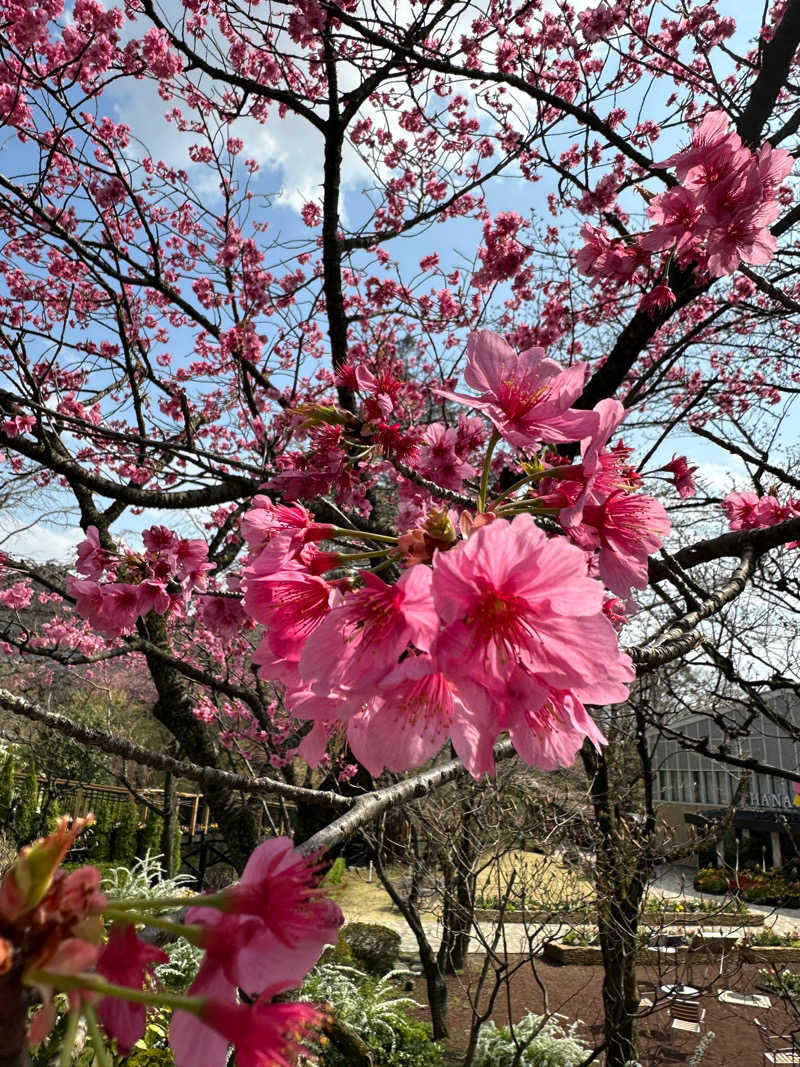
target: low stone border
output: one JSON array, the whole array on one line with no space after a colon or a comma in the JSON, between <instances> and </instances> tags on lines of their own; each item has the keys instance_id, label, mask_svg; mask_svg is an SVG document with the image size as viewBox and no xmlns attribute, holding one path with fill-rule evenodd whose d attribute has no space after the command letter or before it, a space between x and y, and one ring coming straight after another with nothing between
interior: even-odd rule
<instances>
[{"instance_id":1,"label":"low stone border","mask_svg":"<svg viewBox=\"0 0 800 1067\"><path fill-rule=\"evenodd\" d=\"M542 956L550 962L562 965L573 965L596 966L602 965L602 951L600 946L575 946L557 942L545 942L542 948ZM690 946L678 946L674 952L665 952L661 958L666 963L684 962L692 956L705 952L717 953L723 948L730 951L734 947L728 938L711 936ZM656 951L643 947L637 953L637 962L641 964L655 964L659 959L659 955Z\"/></svg>"},{"instance_id":2,"label":"low stone border","mask_svg":"<svg viewBox=\"0 0 800 1067\"><path fill-rule=\"evenodd\" d=\"M742 960L747 963L774 964L800 963L800 947L778 946L743 945L739 951Z\"/></svg>"},{"instance_id":3,"label":"low stone border","mask_svg":"<svg viewBox=\"0 0 800 1067\"><path fill-rule=\"evenodd\" d=\"M682 911L646 912L642 917L643 925L660 927L670 925L711 926L715 928L726 927L738 928L763 926L765 918L764 914L751 912L742 913L724 912L717 913ZM507 924L515 923L546 924L554 925L558 923L586 925L592 922L594 915L583 911L569 911L561 912L542 910L515 909L503 912L503 922ZM497 922L500 918L500 911L493 909L475 909L475 920L483 922Z\"/></svg>"}]
</instances>

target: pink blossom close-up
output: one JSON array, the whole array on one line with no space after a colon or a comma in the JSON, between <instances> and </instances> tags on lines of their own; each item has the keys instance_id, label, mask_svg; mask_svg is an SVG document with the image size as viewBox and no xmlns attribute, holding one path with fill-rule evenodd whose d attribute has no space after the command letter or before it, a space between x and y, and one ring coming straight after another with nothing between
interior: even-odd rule
<instances>
[{"instance_id":1,"label":"pink blossom close-up","mask_svg":"<svg viewBox=\"0 0 800 1067\"><path fill-rule=\"evenodd\" d=\"M475 397L436 389L438 395L482 411L492 422L503 439L520 448L534 449L543 441L561 442L578 440L594 432L597 421L593 412L572 410L571 405L582 392L585 368L581 363L565 369L553 360L546 358L542 348L534 348L518 353L498 335L486 330L471 333L467 346L467 364L464 374L465 383L477 392Z\"/></svg>"}]
</instances>

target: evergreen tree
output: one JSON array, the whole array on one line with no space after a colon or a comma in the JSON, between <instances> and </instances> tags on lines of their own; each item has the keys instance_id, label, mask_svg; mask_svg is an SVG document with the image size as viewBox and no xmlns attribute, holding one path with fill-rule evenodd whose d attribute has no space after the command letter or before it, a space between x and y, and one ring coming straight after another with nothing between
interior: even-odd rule
<instances>
[{"instance_id":1,"label":"evergreen tree","mask_svg":"<svg viewBox=\"0 0 800 1067\"><path fill-rule=\"evenodd\" d=\"M107 799L101 799L93 807L93 812L95 816L95 822L92 828L92 837L88 847L88 859L92 862L103 862L111 859L111 844L114 822L114 813Z\"/></svg>"},{"instance_id":2,"label":"evergreen tree","mask_svg":"<svg viewBox=\"0 0 800 1067\"><path fill-rule=\"evenodd\" d=\"M180 872L181 864L181 843L182 837L180 821L176 819L174 830L171 871L168 872L170 877L174 877Z\"/></svg>"},{"instance_id":3,"label":"evergreen tree","mask_svg":"<svg viewBox=\"0 0 800 1067\"><path fill-rule=\"evenodd\" d=\"M14 802L13 831L18 847L30 843L36 836L38 817L38 783L35 764L31 761L23 778L17 785L16 797Z\"/></svg>"},{"instance_id":4,"label":"evergreen tree","mask_svg":"<svg viewBox=\"0 0 800 1067\"><path fill-rule=\"evenodd\" d=\"M9 830L12 817L12 806L14 790L14 774L15 764L13 755L9 752L4 759L0 768L0 830Z\"/></svg>"},{"instance_id":5,"label":"evergreen tree","mask_svg":"<svg viewBox=\"0 0 800 1067\"><path fill-rule=\"evenodd\" d=\"M133 799L129 799L119 813L112 846L112 859L128 866L132 866L137 854L139 815L138 808Z\"/></svg>"},{"instance_id":6,"label":"evergreen tree","mask_svg":"<svg viewBox=\"0 0 800 1067\"><path fill-rule=\"evenodd\" d=\"M163 818L154 811L148 811L146 822L139 835L139 846L137 854L142 859L149 853L152 857L161 853L161 838L163 830Z\"/></svg>"}]
</instances>

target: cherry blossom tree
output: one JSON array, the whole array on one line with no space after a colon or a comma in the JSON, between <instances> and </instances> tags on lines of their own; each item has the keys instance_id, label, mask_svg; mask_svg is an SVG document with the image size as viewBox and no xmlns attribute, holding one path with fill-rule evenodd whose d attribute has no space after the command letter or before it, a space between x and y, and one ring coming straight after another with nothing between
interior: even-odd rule
<instances>
[{"instance_id":1,"label":"cherry blossom tree","mask_svg":"<svg viewBox=\"0 0 800 1067\"><path fill-rule=\"evenodd\" d=\"M3 708L101 749L201 783L239 870L249 870L264 833L253 796L276 795L330 814L302 846L306 854L337 848L360 824L465 772L481 778L502 756L552 770L582 754L602 782L605 708L625 700L634 677L689 656L758 687L750 643L733 606L742 593L779 621L797 590L791 552L800 532L791 420L800 369L794 351L800 296L795 280L798 0L768 4L762 20L737 25L722 3L551 5L491 0L427 3L129 0L120 8L90 0L1 1L0 115L9 132L1 176L0 435L6 489L20 527L42 528L37 503L81 530L68 575L43 567L17 537L2 557L3 649L18 664L17 692L0 693ZM154 715L180 746L174 757L70 721L25 696L30 671L93 670L112 660L150 677ZM230 999L244 973L207 942L207 984L227 1005L186 1009L223 1044L238 1030L242 1064L280 1029L293 1034L305 1020L266 1001L287 984L246 989L266 998L251 1009ZM154 958L128 945L125 927L107 943L116 987L141 987ZM632 1025L612 1021L606 1036L608 1063L621 1065L634 1055ZM93 990L74 975L102 964L92 947L57 988ZM99 1021L129 1037L133 1012L108 1011ZM708 473L723 460L735 476L727 494ZM12 972L46 991L50 985L30 962ZM21 613L33 603L53 606L33 629ZM313 962L311 949L281 973L287 983ZM726 626L726 645L708 651L709 626ZM212 941L217 918L196 921ZM202 1030L177 1039L184 1051Z\"/></svg>"}]
</instances>

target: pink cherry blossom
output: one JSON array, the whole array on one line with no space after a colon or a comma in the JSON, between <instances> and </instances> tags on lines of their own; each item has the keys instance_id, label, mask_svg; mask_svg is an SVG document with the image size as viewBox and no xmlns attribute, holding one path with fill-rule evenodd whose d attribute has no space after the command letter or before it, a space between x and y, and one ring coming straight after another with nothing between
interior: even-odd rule
<instances>
[{"instance_id":1,"label":"pink cherry blossom","mask_svg":"<svg viewBox=\"0 0 800 1067\"><path fill-rule=\"evenodd\" d=\"M86 531L86 539L77 546L77 560L76 569L82 574L92 579L99 579L108 565L110 557L100 546L97 527L90 525Z\"/></svg>"},{"instance_id":2,"label":"pink cherry blossom","mask_svg":"<svg viewBox=\"0 0 800 1067\"><path fill-rule=\"evenodd\" d=\"M519 515L511 522L500 519L475 531L467 541L434 560L433 597L444 626L433 651L443 673L455 684L467 704L462 681L483 686L491 695L504 694L510 670L519 665L546 686L583 694L581 698L602 703L625 699L626 683L634 677L630 661L619 649L612 626L602 615L603 586L587 576L583 553L559 539L548 539L529 515Z\"/></svg>"},{"instance_id":3,"label":"pink cherry blossom","mask_svg":"<svg viewBox=\"0 0 800 1067\"><path fill-rule=\"evenodd\" d=\"M202 929L202 940L206 953L189 994L233 1006L237 990L268 996L299 986L326 944L334 943L343 918L337 906L315 890L316 871L308 859L299 855L288 838L275 838L264 841L251 855L239 883L223 893L216 907L198 905L187 912L186 923ZM210 1065L223 1064L232 1033L214 1023L215 1016L205 1013L200 1017L178 1010L171 1025L170 1042L178 1064L194 1067L199 1062Z\"/></svg>"},{"instance_id":4,"label":"pink cherry blossom","mask_svg":"<svg viewBox=\"0 0 800 1067\"><path fill-rule=\"evenodd\" d=\"M333 526L315 522L309 512L300 505L276 505L266 496L258 495L253 498L251 507L241 521L242 533L249 547L256 553L261 574L280 569L287 562L299 554L305 544L331 537L333 533Z\"/></svg>"},{"instance_id":5,"label":"pink cherry blossom","mask_svg":"<svg viewBox=\"0 0 800 1067\"><path fill-rule=\"evenodd\" d=\"M695 239L703 234L706 228L701 223L704 212L703 207L694 192L682 187L677 187L655 197L648 206L647 215L655 225L654 229L644 235L640 242L640 247L646 251L653 252L671 249L680 252Z\"/></svg>"},{"instance_id":6,"label":"pink cherry blossom","mask_svg":"<svg viewBox=\"0 0 800 1067\"><path fill-rule=\"evenodd\" d=\"M203 989L210 981L217 985L216 973L221 971L233 988L240 987L253 994L271 986L277 992L300 984L326 944L335 942L337 930L342 921L341 913L334 903L315 891L315 871L306 858L299 855L288 838L272 838L261 843L251 855L239 883L224 893L224 911L200 905L187 912L187 923L203 926L207 953L197 980Z\"/></svg>"},{"instance_id":7,"label":"pink cherry blossom","mask_svg":"<svg viewBox=\"0 0 800 1067\"><path fill-rule=\"evenodd\" d=\"M742 530L758 528L761 524L758 515L760 498L753 492L745 491L731 493L726 496L721 505L728 519L731 530Z\"/></svg>"},{"instance_id":8,"label":"pink cherry blossom","mask_svg":"<svg viewBox=\"0 0 800 1067\"><path fill-rule=\"evenodd\" d=\"M734 132L729 132L729 117L723 111L708 112L693 134L691 145L668 158L660 165L674 167L678 179L690 189L712 184L739 167L750 155L742 146L740 137Z\"/></svg>"},{"instance_id":9,"label":"pink cherry blossom","mask_svg":"<svg viewBox=\"0 0 800 1067\"><path fill-rule=\"evenodd\" d=\"M454 428L447 428L439 422L430 424L425 432L423 445L419 449L417 468L419 472L440 486L458 491L462 488L464 479L472 477L476 474L476 469L470 464L462 460L457 453L458 441L458 431Z\"/></svg>"},{"instance_id":10,"label":"pink cherry blossom","mask_svg":"<svg viewBox=\"0 0 800 1067\"><path fill-rule=\"evenodd\" d=\"M580 544L589 550L599 546L599 574L608 589L620 596L627 597L632 587L644 589L648 582L647 564L649 555L658 550L670 529L669 519L662 505L653 498L642 494L629 494L619 491L611 494L601 505L585 505L581 529L570 528L569 533Z\"/></svg>"},{"instance_id":11,"label":"pink cherry blossom","mask_svg":"<svg viewBox=\"0 0 800 1067\"><path fill-rule=\"evenodd\" d=\"M239 1067L293 1067L299 1054L304 1051L303 1035L323 1024L324 1017L319 1009L308 1003L272 1003L260 997L254 1004L248 1005L208 999L200 1010L199 1017L176 1011L171 1031L171 1044L177 1067L224 1067L227 1061L228 1045L236 1048L236 1062Z\"/></svg>"},{"instance_id":12,"label":"pink cherry blossom","mask_svg":"<svg viewBox=\"0 0 800 1067\"><path fill-rule=\"evenodd\" d=\"M682 456L678 457L673 456L672 460L659 469L669 472L673 476L676 489L681 498L688 498L694 496L696 492L696 484L693 476L698 466L689 467L686 457Z\"/></svg>"},{"instance_id":13,"label":"pink cherry blossom","mask_svg":"<svg viewBox=\"0 0 800 1067\"><path fill-rule=\"evenodd\" d=\"M422 564L408 569L395 585L388 585L370 572L361 572L364 588L346 593L341 604L333 608L307 640L300 658L300 675L316 692L324 694L337 690L344 692L369 688L395 666L402 652L411 644L423 651L428 651L438 629L438 619L431 595L432 570Z\"/></svg>"},{"instance_id":14,"label":"pink cherry blossom","mask_svg":"<svg viewBox=\"0 0 800 1067\"><path fill-rule=\"evenodd\" d=\"M545 770L571 765L587 737L598 750L607 741L580 701L572 693L550 690L545 693L543 704L538 698L536 682L519 668L509 681L509 691L513 699L508 702L508 732L517 752L525 762ZM525 699L534 696L534 700Z\"/></svg>"},{"instance_id":15,"label":"pink cherry blossom","mask_svg":"<svg viewBox=\"0 0 800 1067\"><path fill-rule=\"evenodd\" d=\"M676 296L670 287L665 284L660 284L645 294L639 302L638 309L648 311L657 311L672 306L676 301Z\"/></svg>"},{"instance_id":16,"label":"pink cherry blossom","mask_svg":"<svg viewBox=\"0 0 800 1067\"><path fill-rule=\"evenodd\" d=\"M197 600L196 611L198 616L208 628L224 640L230 639L251 625L240 601L232 596L219 596L207 595L201 597Z\"/></svg>"},{"instance_id":17,"label":"pink cherry blossom","mask_svg":"<svg viewBox=\"0 0 800 1067\"><path fill-rule=\"evenodd\" d=\"M293 662L299 662L301 651L306 641L327 616L337 595L335 586L316 575L310 574L299 567L287 568L263 575L246 570L244 608L251 617L269 627L267 644L276 657Z\"/></svg>"},{"instance_id":18,"label":"pink cherry blossom","mask_svg":"<svg viewBox=\"0 0 800 1067\"><path fill-rule=\"evenodd\" d=\"M429 656L406 657L380 684L376 696L347 723L347 736L350 747L359 762L375 776L385 769L398 772L419 766L438 752L450 734L462 708L458 695Z\"/></svg>"},{"instance_id":19,"label":"pink cherry blossom","mask_svg":"<svg viewBox=\"0 0 800 1067\"><path fill-rule=\"evenodd\" d=\"M617 467L614 462L603 462L603 457L608 455L605 448L610 438L625 418L625 409L621 402L613 398L608 398L598 402L594 409L598 421L594 433L581 441L581 473L582 489L576 494L571 494L568 503L560 510L559 521L565 529L578 525L586 502L596 502L618 487L617 482Z\"/></svg>"},{"instance_id":20,"label":"pink cherry blossom","mask_svg":"<svg viewBox=\"0 0 800 1067\"><path fill-rule=\"evenodd\" d=\"M134 925L129 923L122 926L115 924L112 928L108 939L97 958L96 971L114 984L128 986L135 989L141 989L143 984L152 974L152 968L158 963L166 963L169 958L164 951L141 940L136 934ZM106 996L98 1005L98 1014L107 1033L116 1039L120 1051L126 1055L145 1032L146 1010L144 1005Z\"/></svg>"},{"instance_id":21,"label":"pink cherry blossom","mask_svg":"<svg viewBox=\"0 0 800 1067\"><path fill-rule=\"evenodd\" d=\"M559 442L578 440L594 432L598 421L593 412L572 410L570 406L583 390L585 365L576 364L566 370L545 356L542 348L532 348L518 354L497 334L483 330L470 335L467 346L467 367L464 374L465 383L478 392L477 398L436 389L437 394L484 412L506 440L520 448L536 448L542 441Z\"/></svg>"}]
</instances>

